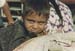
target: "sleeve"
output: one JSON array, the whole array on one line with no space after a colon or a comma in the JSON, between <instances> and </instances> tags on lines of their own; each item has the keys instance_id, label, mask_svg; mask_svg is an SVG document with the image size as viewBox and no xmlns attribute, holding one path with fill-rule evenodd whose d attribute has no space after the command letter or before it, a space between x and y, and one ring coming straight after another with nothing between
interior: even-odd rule
<instances>
[{"instance_id":1,"label":"sleeve","mask_svg":"<svg viewBox=\"0 0 75 51\"><path fill-rule=\"evenodd\" d=\"M17 47L18 46L25 41L25 37L22 27L19 23L20 22L15 22L13 29L14 29L12 34L10 35L13 37L10 37L9 50L11 51Z\"/></svg>"},{"instance_id":2,"label":"sleeve","mask_svg":"<svg viewBox=\"0 0 75 51\"><path fill-rule=\"evenodd\" d=\"M19 37L15 39L10 42L9 46L9 50L11 51L20 45L25 41L25 38L23 37Z\"/></svg>"},{"instance_id":3,"label":"sleeve","mask_svg":"<svg viewBox=\"0 0 75 51\"><path fill-rule=\"evenodd\" d=\"M6 0L0 0L0 7L3 7L6 2Z\"/></svg>"},{"instance_id":4,"label":"sleeve","mask_svg":"<svg viewBox=\"0 0 75 51\"><path fill-rule=\"evenodd\" d=\"M74 31L73 28L74 25L73 24L72 14L71 11L68 6L63 3L59 1L58 4L60 10L63 20L63 27L58 25L62 24L60 23L60 19L58 13L57 15L55 8L52 6L50 9L50 13L47 25L47 27L46 31L53 33L54 32L58 32L58 30L60 30L65 33L69 32ZM61 28L62 28L62 29L61 30Z\"/></svg>"},{"instance_id":5,"label":"sleeve","mask_svg":"<svg viewBox=\"0 0 75 51\"><path fill-rule=\"evenodd\" d=\"M60 2L60 7L61 13L63 17L63 23L64 21L63 27L64 25L63 30L65 32L67 32L74 31L73 26L74 26L73 21L72 14L70 8L66 5L64 3Z\"/></svg>"}]
</instances>

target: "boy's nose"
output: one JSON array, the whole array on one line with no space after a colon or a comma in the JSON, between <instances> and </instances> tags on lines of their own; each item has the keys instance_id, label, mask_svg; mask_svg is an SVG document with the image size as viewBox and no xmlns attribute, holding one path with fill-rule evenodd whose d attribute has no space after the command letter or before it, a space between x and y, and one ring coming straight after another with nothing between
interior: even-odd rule
<instances>
[{"instance_id":1,"label":"boy's nose","mask_svg":"<svg viewBox=\"0 0 75 51\"><path fill-rule=\"evenodd\" d=\"M38 24L36 22L33 26L34 29L37 29L38 28Z\"/></svg>"}]
</instances>

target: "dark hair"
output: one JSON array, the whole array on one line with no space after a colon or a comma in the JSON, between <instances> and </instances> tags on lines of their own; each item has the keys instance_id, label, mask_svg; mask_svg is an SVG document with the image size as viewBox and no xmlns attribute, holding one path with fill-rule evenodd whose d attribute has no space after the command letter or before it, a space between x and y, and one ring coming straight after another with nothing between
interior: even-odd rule
<instances>
[{"instance_id":1,"label":"dark hair","mask_svg":"<svg viewBox=\"0 0 75 51\"><path fill-rule=\"evenodd\" d=\"M61 21L61 25L63 22L63 18L60 11L59 6L55 1L56 0L49 0L49 3L50 1L53 5L55 9L55 10L59 17Z\"/></svg>"},{"instance_id":2,"label":"dark hair","mask_svg":"<svg viewBox=\"0 0 75 51\"><path fill-rule=\"evenodd\" d=\"M33 10L39 14L40 15L41 14L45 15L49 17L49 11L50 9L49 0L26 0L24 3L23 12L23 16L22 14L23 17L27 15L27 14L31 12L32 15L33 11Z\"/></svg>"}]
</instances>

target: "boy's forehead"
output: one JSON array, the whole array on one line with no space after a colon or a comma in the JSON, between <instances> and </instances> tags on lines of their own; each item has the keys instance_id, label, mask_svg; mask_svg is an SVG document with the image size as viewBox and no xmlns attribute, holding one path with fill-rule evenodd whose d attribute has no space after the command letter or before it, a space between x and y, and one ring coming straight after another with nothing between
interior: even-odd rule
<instances>
[{"instance_id":1,"label":"boy's forehead","mask_svg":"<svg viewBox=\"0 0 75 51\"><path fill-rule=\"evenodd\" d=\"M45 16L42 14L40 15L36 13L31 13L33 14L29 14L25 17L29 19L41 20L46 20L46 16Z\"/></svg>"}]
</instances>

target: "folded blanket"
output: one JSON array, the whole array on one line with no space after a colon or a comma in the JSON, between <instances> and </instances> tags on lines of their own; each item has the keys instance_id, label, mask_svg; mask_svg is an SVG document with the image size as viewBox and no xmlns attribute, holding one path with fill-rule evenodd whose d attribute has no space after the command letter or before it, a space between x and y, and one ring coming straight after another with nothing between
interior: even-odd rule
<instances>
[{"instance_id":1,"label":"folded blanket","mask_svg":"<svg viewBox=\"0 0 75 51\"><path fill-rule=\"evenodd\" d=\"M31 39L26 42L25 42L15 49L12 51L75 51L75 45L74 47L75 41L75 32L70 32L68 33L61 33L51 34L43 36L38 37ZM73 44L72 45L72 43L73 43Z\"/></svg>"}]
</instances>

